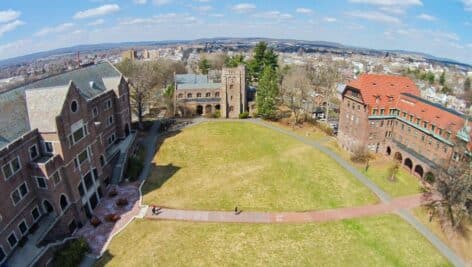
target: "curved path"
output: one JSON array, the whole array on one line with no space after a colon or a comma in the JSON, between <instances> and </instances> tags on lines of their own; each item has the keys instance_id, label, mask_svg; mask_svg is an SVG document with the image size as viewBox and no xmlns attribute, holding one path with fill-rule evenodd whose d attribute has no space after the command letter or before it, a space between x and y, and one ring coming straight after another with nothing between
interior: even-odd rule
<instances>
[{"instance_id":1,"label":"curved path","mask_svg":"<svg viewBox=\"0 0 472 267\"><path fill-rule=\"evenodd\" d=\"M231 211L211 211L185 210L166 208L160 209L157 215L152 214L150 207L146 214L145 218L157 220L178 220L202 222L224 222L247 223L298 223L321 222L331 221L390 213L402 209L409 209L420 206L426 199L420 194L416 195L398 198L388 203L384 203L368 205L357 207L353 207L323 210L299 212L247 212L243 211L237 214Z\"/></svg>"},{"instance_id":2,"label":"curved path","mask_svg":"<svg viewBox=\"0 0 472 267\"><path fill-rule=\"evenodd\" d=\"M253 212L246 212L236 215L232 212L220 212L180 210L167 209L163 208L159 216L150 215L150 208L148 211L147 218L163 219L167 216L173 220L179 220L231 222L257 222L261 223L294 222L315 222L358 217L386 213L396 211L398 215L411 225L439 250L443 256L449 260L455 266L466 266L464 261L442 241L415 217L412 214L408 209L410 204L415 204L415 200L394 199L358 170L348 162L331 150L320 143L311 139L306 138L288 130L266 123L259 119L236 120L204 119L197 119L194 124L187 126L190 127L205 121L234 121L258 124L293 138L305 144L313 147L327 155L352 174L358 180L376 194L381 201L381 204L350 208L320 211L304 212L263 213Z\"/></svg>"}]
</instances>

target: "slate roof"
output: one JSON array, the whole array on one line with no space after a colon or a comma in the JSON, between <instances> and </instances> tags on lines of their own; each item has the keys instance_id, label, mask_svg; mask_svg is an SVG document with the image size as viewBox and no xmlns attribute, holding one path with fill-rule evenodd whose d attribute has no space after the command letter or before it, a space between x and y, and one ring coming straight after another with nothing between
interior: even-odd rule
<instances>
[{"instance_id":1,"label":"slate roof","mask_svg":"<svg viewBox=\"0 0 472 267\"><path fill-rule=\"evenodd\" d=\"M188 90L189 89L216 89L221 88L221 83L213 83L209 80L207 75L187 74L177 74L176 76L175 74L176 89Z\"/></svg>"},{"instance_id":2,"label":"slate roof","mask_svg":"<svg viewBox=\"0 0 472 267\"><path fill-rule=\"evenodd\" d=\"M4 147L10 142L39 125L42 125L48 121L51 122L51 115L43 122L29 122L33 118L28 116L28 104L30 109L39 111L42 110L48 114L52 112L56 112L58 107L62 108L61 98L59 95L61 89L67 91L69 83L72 80L76 86L84 97L89 99L109 89L111 85L110 81L119 81L121 74L110 63L106 62L70 71L42 79L23 86L19 87L0 93L0 148ZM31 95L29 104L26 103L26 90ZM106 80L106 85L103 80L106 76ZM37 90L39 92L30 92ZM32 117L38 118L36 115ZM49 129L51 126L45 127ZM57 99L54 95L57 94Z\"/></svg>"}]
</instances>

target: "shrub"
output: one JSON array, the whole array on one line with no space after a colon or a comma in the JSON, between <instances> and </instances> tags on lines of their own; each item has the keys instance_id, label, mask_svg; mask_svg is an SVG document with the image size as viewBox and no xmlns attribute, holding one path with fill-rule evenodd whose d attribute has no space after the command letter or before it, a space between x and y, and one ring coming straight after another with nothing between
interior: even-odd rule
<instances>
[{"instance_id":1,"label":"shrub","mask_svg":"<svg viewBox=\"0 0 472 267\"><path fill-rule=\"evenodd\" d=\"M68 242L61 250L56 251L54 255L53 266L70 267L80 266L79 265L83 258L89 250L89 247L87 243L84 238L80 238Z\"/></svg>"},{"instance_id":2,"label":"shrub","mask_svg":"<svg viewBox=\"0 0 472 267\"><path fill-rule=\"evenodd\" d=\"M109 191L108 195L111 199L112 198L118 195L118 193L116 189L117 188L113 188Z\"/></svg>"},{"instance_id":3,"label":"shrub","mask_svg":"<svg viewBox=\"0 0 472 267\"><path fill-rule=\"evenodd\" d=\"M351 161L358 163L365 163L369 160L372 159L372 156L366 149L362 148L357 148L353 153L351 157Z\"/></svg>"},{"instance_id":4,"label":"shrub","mask_svg":"<svg viewBox=\"0 0 472 267\"><path fill-rule=\"evenodd\" d=\"M110 214L107 214L105 217L105 221L110 222L114 222L118 221L121 217L117 214L113 214L114 213Z\"/></svg>"},{"instance_id":5,"label":"shrub","mask_svg":"<svg viewBox=\"0 0 472 267\"><path fill-rule=\"evenodd\" d=\"M430 184L433 184L435 182L435 178L433 174L431 172L427 172L424 177L424 180Z\"/></svg>"},{"instance_id":6,"label":"shrub","mask_svg":"<svg viewBox=\"0 0 472 267\"><path fill-rule=\"evenodd\" d=\"M139 158L140 157L136 155L129 157L126 172L126 177L129 177L130 181L134 181L138 179L141 172L144 166L143 160Z\"/></svg>"},{"instance_id":7,"label":"shrub","mask_svg":"<svg viewBox=\"0 0 472 267\"><path fill-rule=\"evenodd\" d=\"M125 198L120 198L116 201L116 205L122 207L120 206L124 206L128 205L128 200Z\"/></svg>"},{"instance_id":8,"label":"shrub","mask_svg":"<svg viewBox=\"0 0 472 267\"><path fill-rule=\"evenodd\" d=\"M102 223L98 217L94 216L93 216L90 221L90 222L92 225L92 226L96 227L100 225Z\"/></svg>"},{"instance_id":9,"label":"shrub","mask_svg":"<svg viewBox=\"0 0 472 267\"><path fill-rule=\"evenodd\" d=\"M249 112L243 112L239 114L239 119L247 119L249 116Z\"/></svg>"}]
</instances>

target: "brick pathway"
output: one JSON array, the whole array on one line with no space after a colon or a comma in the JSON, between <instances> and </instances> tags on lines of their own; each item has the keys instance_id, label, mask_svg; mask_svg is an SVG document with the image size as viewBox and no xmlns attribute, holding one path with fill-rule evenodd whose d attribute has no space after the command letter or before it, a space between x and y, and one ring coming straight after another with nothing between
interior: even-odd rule
<instances>
[{"instance_id":1,"label":"brick pathway","mask_svg":"<svg viewBox=\"0 0 472 267\"><path fill-rule=\"evenodd\" d=\"M247 223L297 223L320 222L332 221L353 218L383 214L394 212L403 209L410 209L420 206L426 199L422 194L397 198L388 203L384 203L354 207L323 210L300 212L246 212L244 211L237 215L232 211L210 211L188 210L183 210L167 208L162 208L157 215L153 215L150 207L144 218L156 220L178 220L202 222L224 222Z\"/></svg>"}]
</instances>

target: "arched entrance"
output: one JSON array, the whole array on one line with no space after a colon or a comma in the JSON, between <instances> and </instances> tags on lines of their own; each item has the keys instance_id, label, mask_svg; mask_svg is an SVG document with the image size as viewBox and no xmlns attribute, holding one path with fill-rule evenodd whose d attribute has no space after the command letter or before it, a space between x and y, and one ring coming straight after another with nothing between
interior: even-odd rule
<instances>
[{"instance_id":1,"label":"arched entrance","mask_svg":"<svg viewBox=\"0 0 472 267\"><path fill-rule=\"evenodd\" d=\"M414 171L414 172L422 178L423 176L424 171L422 166L420 165L416 165Z\"/></svg>"},{"instance_id":2,"label":"arched entrance","mask_svg":"<svg viewBox=\"0 0 472 267\"><path fill-rule=\"evenodd\" d=\"M50 202L48 200L44 200L43 203L43 208L46 214L48 214L54 211L54 209Z\"/></svg>"},{"instance_id":3,"label":"arched entrance","mask_svg":"<svg viewBox=\"0 0 472 267\"><path fill-rule=\"evenodd\" d=\"M217 104L216 106L215 104L215 108L218 112L220 109L220 104Z\"/></svg>"},{"instance_id":4,"label":"arched entrance","mask_svg":"<svg viewBox=\"0 0 472 267\"><path fill-rule=\"evenodd\" d=\"M210 114L212 111L212 106L210 105L206 105L205 108L205 114Z\"/></svg>"},{"instance_id":5,"label":"arched entrance","mask_svg":"<svg viewBox=\"0 0 472 267\"><path fill-rule=\"evenodd\" d=\"M411 160L412 159L406 158L404 163L405 167L406 165L411 171L413 167L413 164Z\"/></svg>"},{"instance_id":6,"label":"arched entrance","mask_svg":"<svg viewBox=\"0 0 472 267\"><path fill-rule=\"evenodd\" d=\"M388 156L389 155L390 157L391 153L391 149L388 145L386 152Z\"/></svg>"},{"instance_id":7,"label":"arched entrance","mask_svg":"<svg viewBox=\"0 0 472 267\"><path fill-rule=\"evenodd\" d=\"M401 164L402 160L402 154L400 152L396 152L394 155L394 159L400 162Z\"/></svg>"},{"instance_id":8,"label":"arched entrance","mask_svg":"<svg viewBox=\"0 0 472 267\"><path fill-rule=\"evenodd\" d=\"M128 123L126 123L125 128L125 136L129 136L130 132L130 127Z\"/></svg>"},{"instance_id":9,"label":"arched entrance","mask_svg":"<svg viewBox=\"0 0 472 267\"><path fill-rule=\"evenodd\" d=\"M203 113L203 106L199 105L197 105L196 110L197 115L202 115Z\"/></svg>"}]
</instances>

